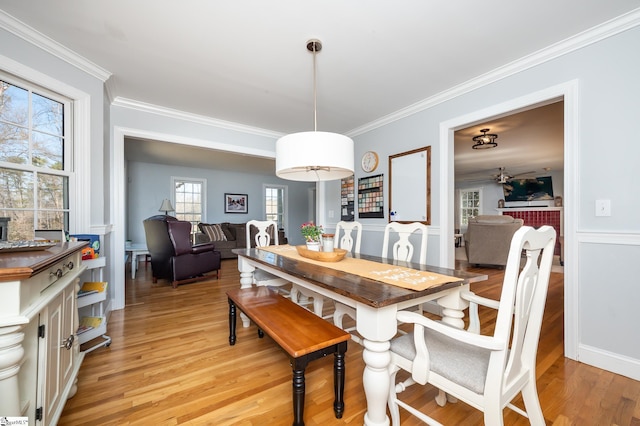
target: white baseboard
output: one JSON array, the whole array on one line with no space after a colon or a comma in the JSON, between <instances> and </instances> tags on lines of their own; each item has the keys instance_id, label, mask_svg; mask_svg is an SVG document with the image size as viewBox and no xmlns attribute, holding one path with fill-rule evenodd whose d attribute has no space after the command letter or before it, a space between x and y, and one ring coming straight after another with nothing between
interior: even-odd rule
<instances>
[{"instance_id":1,"label":"white baseboard","mask_svg":"<svg viewBox=\"0 0 640 426\"><path fill-rule=\"evenodd\" d=\"M631 358L590 346L580 344L578 350L578 361L602 369L636 380L640 380L640 360Z\"/></svg>"}]
</instances>

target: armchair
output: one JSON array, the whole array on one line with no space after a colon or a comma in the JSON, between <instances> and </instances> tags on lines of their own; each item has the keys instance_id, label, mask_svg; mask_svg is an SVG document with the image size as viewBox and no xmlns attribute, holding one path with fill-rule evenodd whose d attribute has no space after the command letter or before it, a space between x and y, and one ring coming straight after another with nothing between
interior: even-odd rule
<instances>
[{"instance_id":1,"label":"armchair","mask_svg":"<svg viewBox=\"0 0 640 426\"><path fill-rule=\"evenodd\" d=\"M498 310L496 323L492 335L480 335L472 331L461 330L429 319L413 312L401 311L396 314L399 321L414 324L413 332L392 340L390 349L391 361L389 365L390 381L389 407L393 425L400 425L399 406L429 424L439 424L432 418L397 397L397 393L404 391L407 385L429 383L450 395L484 412L484 424L489 425L503 425L503 409L507 407L528 418L531 425L545 425L536 387L536 357L552 262L556 233L552 227L544 226L538 230L525 226L516 232L511 242L500 300L496 301L477 296L469 292L460 294L462 298ZM401 369L410 373L411 377L407 382L395 384L396 374ZM515 406L510 402L522 392L525 410ZM520 269L522 251L526 251L526 264Z\"/></svg>"},{"instance_id":2,"label":"armchair","mask_svg":"<svg viewBox=\"0 0 640 426\"><path fill-rule=\"evenodd\" d=\"M216 278L219 278L221 263L220 251L216 251L213 243L191 245L191 222L181 221L172 216L156 215L143 221L148 249L151 255L152 276L154 284L159 279L169 279L175 289L180 284L191 282L207 278L203 275L208 272L216 271Z\"/></svg>"},{"instance_id":3,"label":"armchair","mask_svg":"<svg viewBox=\"0 0 640 426\"><path fill-rule=\"evenodd\" d=\"M514 234L524 223L522 219L516 219L508 215L480 215L469 219L467 232L464 234L465 250L469 264L480 265L489 265L506 266L511 241Z\"/></svg>"}]
</instances>

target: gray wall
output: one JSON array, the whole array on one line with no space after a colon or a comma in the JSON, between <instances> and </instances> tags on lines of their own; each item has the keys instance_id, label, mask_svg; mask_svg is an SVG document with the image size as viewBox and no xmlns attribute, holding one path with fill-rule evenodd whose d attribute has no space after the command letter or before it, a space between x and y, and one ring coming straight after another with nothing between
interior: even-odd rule
<instances>
[{"instance_id":1,"label":"gray wall","mask_svg":"<svg viewBox=\"0 0 640 426\"><path fill-rule=\"evenodd\" d=\"M271 175L256 175L197 168L191 168L136 162L127 162L127 227L126 238L136 242L145 242L145 236L142 221L148 217L162 213L157 210L164 198L171 198L171 177L206 179L207 190L206 212L202 222L215 223L226 222L241 223L253 219L264 220L263 184L286 186L288 197L287 221L285 231L290 244L302 244L303 240L298 230L300 224L309 219L308 204L309 188L314 187L314 183L286 181ZM248 214L224 214L224 192L248 194Z\"/></svg>"},{"instance_id":2,"label":"gray wall","mask_svg":"<svg viewBox=\"0 0 640 426\"><path fill-rule=\"evenodd\" d=\"M640 28L635 27L466 93L458 94L440 103L435 103L416 113L355 136L357 160L367 150L376 150L381 158L381 168L375 172L387 174L387 159L389 155L428 145L432 145L432 226L430 230L428 263L438 263L440 242L441 160L440 124L461 117L574 80L578 83L576 118L576 146L571 147L576 156L577 167L573 175L566 176L563 189L565 204L569 198L575 207L564 222L570 221L573 235L565 235L565 245L573 261L565 266L565 275L570 291L566 296L566 306L577 312L573 328L577 336L576 359L635 378L640 378L640 340L636 339L640 313L636 306L640 296L640 288L634 267L640 248L639 201L622 182L634 182L640 179L640 170L637 165L640 154L640 146L637 142L637 119L640 115L640 80L636 71L640 68ZM380 240L380 232L387 219L364 219L363 251L375 253ZM595 202L598 198L611 200L612 217L595 216ZM332 187L332 199L327 200L327 207L339 204L339 188ZM356 179L364 174L357 169ZM407 188L406 196L410 196L412 188Z\"/></svg>"}]
</instances>

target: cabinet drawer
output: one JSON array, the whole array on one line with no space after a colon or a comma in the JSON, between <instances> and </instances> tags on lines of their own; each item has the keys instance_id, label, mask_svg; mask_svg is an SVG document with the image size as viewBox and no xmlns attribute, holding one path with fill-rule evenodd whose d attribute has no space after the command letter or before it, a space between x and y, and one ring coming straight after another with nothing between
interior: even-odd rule
<instances>
[{"instance_id":1,"label":"cabinet drawer","mask_svg":"<svg viewBox=\"0 0 640 426\"><path fill-rule=\"evenodd\" d=\"M67 276L71 272L76 272L81 266L81 258L79 252L66 257L48 268L49 269L35 277L41 282L38 283L40 291L41 292L45 290L50 286L60 281L65 283L69 281Z\"/></svg>"}]
</instances>

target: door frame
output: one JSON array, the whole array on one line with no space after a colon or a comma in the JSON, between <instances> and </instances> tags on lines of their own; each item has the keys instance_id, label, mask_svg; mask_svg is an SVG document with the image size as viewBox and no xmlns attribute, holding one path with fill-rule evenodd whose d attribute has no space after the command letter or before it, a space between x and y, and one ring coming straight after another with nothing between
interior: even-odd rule
<instances>
[{"instance_id":1,"label":"door frame","mask_svg":"<svg viewBox=\"0 0 640 426\"><path fill-rule=\"evenodd\" d=\"M440 187L441 201L440 208L441 236L440 241L441 265L452 268L455 264L455 248L454 239L447 236L454 234L455 195L454 182L454 132L486 120L519 112L548 104L562 99L564 103L564 251L564 324L565 328L564 343L564 352L566 357L576 360L578 355L579 315L577 275L576 232L578 198L576 189L578 168L578 97L579 85L576 79L451 119L440 123Z\"/></svg>"}]
</instances>

